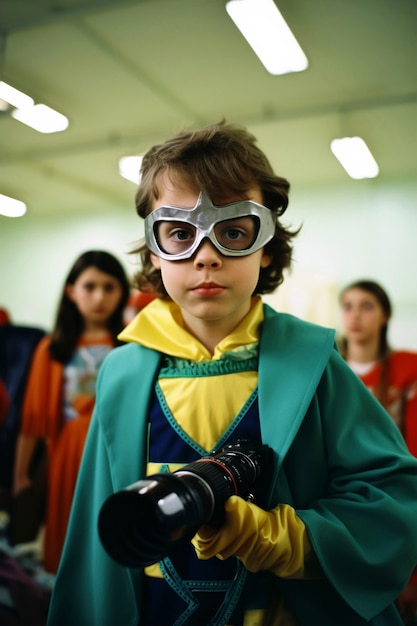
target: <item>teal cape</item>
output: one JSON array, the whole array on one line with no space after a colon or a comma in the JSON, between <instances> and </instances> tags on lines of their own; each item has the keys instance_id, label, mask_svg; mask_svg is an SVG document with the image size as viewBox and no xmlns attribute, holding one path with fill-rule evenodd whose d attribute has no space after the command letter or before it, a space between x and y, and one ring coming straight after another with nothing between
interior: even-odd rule
<instances>
[{"instance_id":1,"label":"teal cape","mask_svg":"<svg viewBox=\"0 0 417 626\"><path fill-rule=\"evenodd\" d=\"M309 538L324 574L323 580L283 580L268 574L285 596L300 625L331 626L370 624L374 626L392 626L403 624L392 603L406 584L417 561L417 460L410 455L395 424L339 355L334 345L334 331L276 312L264 304L265 316L261 332L258 381L261 439L275 451L275 468L271 478L269 509L282 502L292 505L307 527ZM142 570L125 568L112 560L101 546L97 530L97 520L102 505L109 495L143 478L147 460L148 410L162 355L133 342L116 349L107 357L100 371L97 388L97 400L80 471L66 542L51 601L48 626L137 626L140 622ZM257 592L255 583L251 596L255 605Z\"/></svg>"}]
</instances>

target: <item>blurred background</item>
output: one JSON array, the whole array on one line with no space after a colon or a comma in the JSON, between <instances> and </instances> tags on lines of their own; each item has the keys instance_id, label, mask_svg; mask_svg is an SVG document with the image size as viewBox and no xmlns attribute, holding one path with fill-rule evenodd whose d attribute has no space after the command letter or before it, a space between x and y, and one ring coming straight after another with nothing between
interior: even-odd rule
<instances>
[{"instance_id":1,"label":"blurred background","mask_svg":"<svg viewBox=\"0 0 417 626\"><path fill-rule=\"evenodd\" d=\"M192 128L223 119L247 126L268 156L276 172L291 181L290 205L282 221L303 229L296 240L293 269L276 293L266 298L274 307L327 326L339 326L337 294L347 282L365 277L381 282L392 298L395 313L390 328L392 346L417 349L417 287L414 275L417 262L417 4L416 0L274 0L309 61L307 69L276 76L267 71L230 18L221 0L0 0L0 80L68 118L68 127L58 132L40 133L12 116L17 108L4 101L0 113L0 193L25 203L28 211L21 217L0 216L0 306L8 309L13 322L50 329L64 276L79 253L89 248L104 248L117 255L131 277L138 260L128 252L143 234L143 227L133 208L136 184L119 175L119 160L125 156L137 156L182 128ZM360 180L350 178L330 149L332 139L357 135L363 138L379 165L379 176Z\"/></svg>"}]
</instances>

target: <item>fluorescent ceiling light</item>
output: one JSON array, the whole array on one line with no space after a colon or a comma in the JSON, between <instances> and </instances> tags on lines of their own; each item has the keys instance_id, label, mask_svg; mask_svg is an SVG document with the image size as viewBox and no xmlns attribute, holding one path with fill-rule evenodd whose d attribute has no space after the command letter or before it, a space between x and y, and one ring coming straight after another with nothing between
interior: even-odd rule
<instances>
[{"instance_id":1,"label":"fluorescent ceiling light","mask_svg":"<svg viewBox=\"0 0 417 626\"><path fill-rule=\"evenodd\" d=\"M13 118L31 127L39 132L46 133L51 133L63 131L67 129L69 124L68 118L47 106L43 104L35 104L37 105L20 109L15 109L11 114Z\"/></svg>"},{"instance_id":2,"label":"fluorescent ceiling light","mask_svg":"<svg viewBox=\"0 0 417 626\"><path fill-rule=\"evenodd\" d=\"M27 210L26 204L23 202L7 196L0 193L0 214L9 217L20 217L24 215Z\"/></svg>"},{"instance_id":3,"label":"fluorescent ceiling light","mask_svg":"<svg viewBox=\"0 0 417 626\"><path fill-rule=\"evenodd\" d=\"M141 175L140 173L143 156L124 156L119 161L119 174L123 177L138 185L140 183Z\"/></svg>"},{"instance_id":4,"label":"fluorescent ceiling light","mask_svg":"<svg viewBox=\"0 0 417 626\"><path fill-rule=\"evenodd\" d=\"M4 82L0 80L0 110L7 110L6 102L16 108L11 112L11 116L17 120L33 128L39 132L46 133L50 133L59 132L67 129L69 124L68 118L47 106L43 104L34 104L34 100L27 95Z\"/></svg>"},{"instance_id":5,"label":"fluorescent ceiling light","mask_svg":"<svg viewBox=\"0 0 417 626\"><path fill-rule=\"evenodd\" d=\"M362 137L355 137L349 137L334 139L331 143L331 149L333 153L339 161L351 178L358 179L373 178L379 175L379 169L378 165Z\"/></svg>"},{"instance_id":6,"label":"fluorescent ceiling light","mask_svg":"<svg viewBox=\"0 0 417 626\"><path fill-rule=\"evenodd\" d=\"M270 74L277 75L302 71L308 68L308 60L275 4L272 0L231 0L225 4L229 15Z\"/></svg>"},{"instance_id":7,"label":"fluorescent ceiling light","mask_svg":"<svg viewBox=\"0 0 417 626\"><path fill-rule=\"evenodd\" d=\"M32 106L34 103L33 99L27 95L4 82L0 80L0 98L13 106L17 108L23 108Z\"/></svg>"}]
</instances>

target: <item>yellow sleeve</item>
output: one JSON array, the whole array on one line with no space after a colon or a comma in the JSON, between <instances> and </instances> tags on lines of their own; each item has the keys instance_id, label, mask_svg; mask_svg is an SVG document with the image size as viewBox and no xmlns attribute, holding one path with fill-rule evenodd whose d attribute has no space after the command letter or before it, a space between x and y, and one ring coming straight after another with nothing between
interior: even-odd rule
<instances>
[{"instance_id":1,"label":"yellow sleeve","mask_svg":"<svg viewBox=\"0 0 417 626\"><path fill-rule=\"evenodd\" d=\"M225 504L225 522L219 530L209 526L202 526L192 541L199 559L208 559L214 556L223 560L233 555L238 557L249 571L254 572L268 570L282 578L308 578L320 575L317 561L308 538L305 526L292 507L283 503L270 511L265 511L252 503L246 501L237 496L231 496Z\"/></svg>"}]
</instances>

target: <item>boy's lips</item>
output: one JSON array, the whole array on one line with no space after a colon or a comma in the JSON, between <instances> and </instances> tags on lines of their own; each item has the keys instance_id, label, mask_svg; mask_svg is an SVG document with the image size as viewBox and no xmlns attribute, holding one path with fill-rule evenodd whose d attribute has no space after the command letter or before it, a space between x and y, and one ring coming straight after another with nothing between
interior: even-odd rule
<instances>
[{"instance_id":1,"label":"boy's lips","mask_svg":"<svg viewBox=\"0 0 417 626\"><path fill-rule=\"evenodd\" d=\"M192 288L193 292L199 295L210 296L214 296L219 294L224 291L225 287L219 284L212 281L206 281L199 284Z\"/></svg>"}]
</instances>

